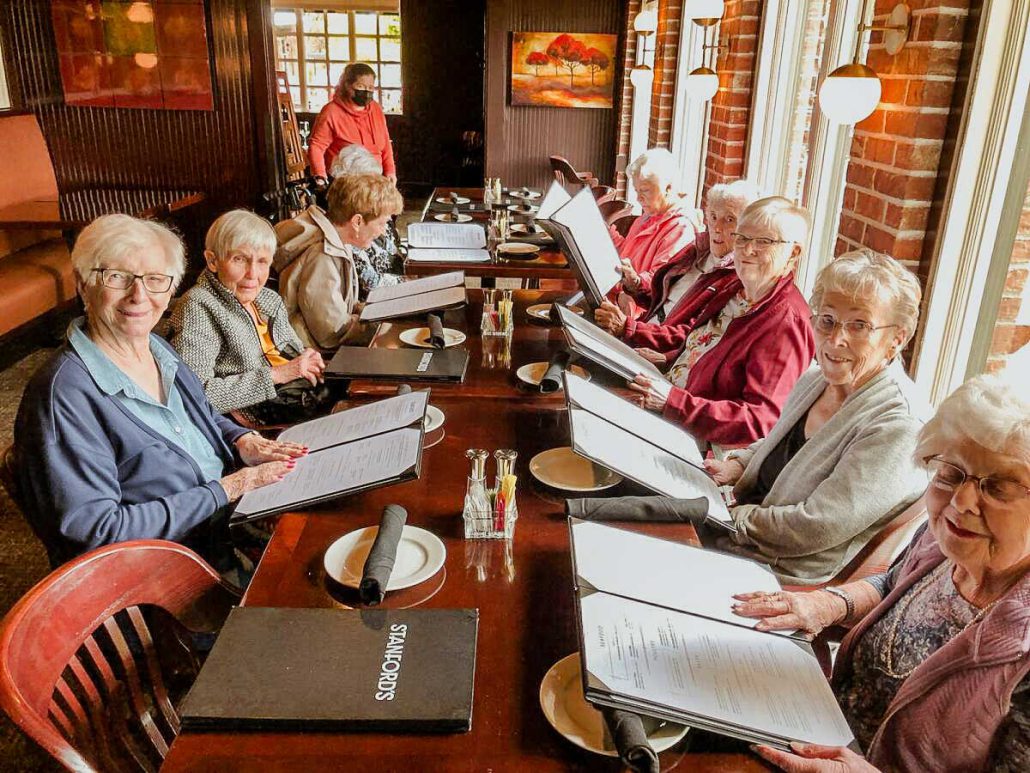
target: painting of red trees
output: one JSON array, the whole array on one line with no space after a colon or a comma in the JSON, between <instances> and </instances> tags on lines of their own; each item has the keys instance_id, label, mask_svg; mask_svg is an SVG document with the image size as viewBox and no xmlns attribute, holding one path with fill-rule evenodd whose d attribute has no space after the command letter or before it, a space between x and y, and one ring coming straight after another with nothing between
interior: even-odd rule
<instances>
[{"instance_id":1,"label":"painting of red trees","mask_svg":"<svg viewBox=\"0 0 1030 773\"><path fill-rule=\"evenodd\" d=\"M586 108L609 108L613 107L616 35L525 32L517 32L513 34L512 51L511 104L553 107Z\"/></svg>"}]
</instances>

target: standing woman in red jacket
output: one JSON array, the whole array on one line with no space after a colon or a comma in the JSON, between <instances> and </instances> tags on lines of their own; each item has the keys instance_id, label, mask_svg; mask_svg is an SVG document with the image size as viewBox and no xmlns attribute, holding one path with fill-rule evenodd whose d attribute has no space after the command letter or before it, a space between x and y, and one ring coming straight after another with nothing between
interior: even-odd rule
<instances>
[{"instance_id":1,"label":"standing woman in red jacket","mask_svg":"<svg viewBox=\"0 0 1030 773\"><path fill-rule=\"evenodd\" d=\"M682 425L697 438L712 445L718 456L725 449L744 446L766 436L777 420L783 404L798 378L810 366L815 348L808 304L793 282L793 270L808 238L809 220L807 210L782 197L774 196L755 201L742 212L734 236L733 268L717 269L692 287L663 325L627 338L644 356L668 367L672 390L662 390L641 374L629 386L644 394L644 406Z\"/></svg>"},{"instance_id":2,"label":"standing woman in red jacket","mask_svg":"<svg viewBox=\"0 0 1030 773\"><path fill-rule=\"evenodd\" d=\"M337 85L333 100L320 111L310 136L308 149L310 170L317 184L324 186L327 181L327 170L338 153L345 145L356 144L364 146L381 162L384 175L396 183L397 177L392 146L382 107L373 99L376 75L372 67L364 63L350 63L345 68Z\"/></svg>"}]
</instances>

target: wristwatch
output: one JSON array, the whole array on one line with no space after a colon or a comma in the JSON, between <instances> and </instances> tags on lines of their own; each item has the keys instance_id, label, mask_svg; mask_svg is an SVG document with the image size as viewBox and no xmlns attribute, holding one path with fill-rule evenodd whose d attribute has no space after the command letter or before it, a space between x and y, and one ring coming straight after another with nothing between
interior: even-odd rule
<instances>
[{"instance_id":1,"label":"wristwatch","mask_svg":"<svg viewBox=\"0 0 1030 773\"><path fill-rule=\"evenodd\" d=\"M825 587L823 590L840 598L846 603L846 615L840 622L847 621L853 617L855 609L854 599L845 591L838 587Z\"/></svg>"}]
</instances>

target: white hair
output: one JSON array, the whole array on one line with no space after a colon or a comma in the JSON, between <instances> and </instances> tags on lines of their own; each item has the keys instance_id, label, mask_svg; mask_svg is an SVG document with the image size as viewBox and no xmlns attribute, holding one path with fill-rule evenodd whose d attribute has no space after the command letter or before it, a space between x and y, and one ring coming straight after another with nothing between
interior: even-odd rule
<instances>
[{"instance_id":1,"label":"white hair","mask_svg":"<svg viewBox=\"0 0 1030 773\"><path fill-rule=\"evenodd\" d=\"M1018 388L996 375L982 375L970 379L957 389L942 402L933 418L925 424L918 435L915 456L920 464L929 457L944 453L967 439L995 453L1012 456L1030 465L1030 404L1025 395L1025 386Z\"/></svg>"},{"instance_id":2,"label":"white hair","mask_svg":"<svg viewBox=\"0 0 1030 773\"><path fill-rule=\"evenodd\" d=\"M870 303L874 298L880 298L888 309L891 316L890 323L899 325L906 333L902 348L909 341L916 331L919 315L922 292L919 282L915 275L890 256L865 248L842 254L822 269L818 274L810 301L811 309L817 314L826 292L838 292L858 302Z\"/></svg>"},{"instance_id":3,"label":"white hair","mask_svg":"<svg viewBox=\"0 0 1030 773\"><path fill-rule=\"evenodd\" d=\"M671 186L673 193L681 193L680 172L675 158L669 150L662 148L652 148L647 150L635 159L626 169L627 176L644 181L651 181L659 188L664 190L667 186Z\"/></svg>"},{"instance_id":4,"label":"white hair","mask_svg":"<svg viewBox=\"0 0 1030 773\"><path fill-rule=\"evenodd\" d=\"M739 213L752 203L762 198L763 194L759 186L745 179L739 179L729 183L722 183L714 185L708 190L706 198L706 207L734 207Z\"/></svg>"},{"instance_id":5,"label":"white hair","mask_svg":"<svg viewBox=\"0 0 1030 773\"><path fill-rule=\"evenodd\" d=\"M185 272L186 265L184 245L180 236L167 226L157 222L136 218L123 214L108 214L97 218L82 230L76 240L71 255L72 266L80 281L85 284L93 270L119 263L128 256L158 248L163 252L165 260L164 272L173 277L172 292L178 286Z\"/></svg>"},{"instance_id":6,"label":"white hair","mask_svg":"<svg viewBox=\"0 0 1030 773\"><path fill-rule=\"evenodd\" d=\"M343 147L336 156L331 164L330 173L334 178L346 175L374 174L383 175L383 167L381 161L374 156L368 149L356 142Z\"/></svg>"},{"instance_id":7,"label":"white hair","mask_svg":"<svg viewBox=\"0 0 1030 773\"><path fill-rule=\"evenodd\" d=\"M738 219L737 227L741 232L754 228L770 231L778 235L778 238L800 245L803 255L809 238L810 217L807 209L781 196L770 196L753 202L741 213Z\"/></svg>"},{"instance_id":8,"label":"white hair","mask_svg":"<svg viewBox=\"0 0 1030 773\"><path fill-rule=\"evenodd\" d=\"M249 210L235 209L223 214L216 219L207 232L204 247L213 254L215 258L225 258L235 250L248 248L271 255L275 253L277 246L276 234L270 223Z\"/></svg>"}]
</instances>

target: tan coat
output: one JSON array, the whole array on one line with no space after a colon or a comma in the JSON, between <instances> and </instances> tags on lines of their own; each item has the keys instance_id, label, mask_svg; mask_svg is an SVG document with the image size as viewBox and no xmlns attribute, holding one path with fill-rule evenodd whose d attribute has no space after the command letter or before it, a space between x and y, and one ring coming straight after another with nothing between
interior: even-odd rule
<instances>
[{"instance_id":1,"label":"tan coat","mask_svg":"<svg viewBox=\"0 0 1030 773\"><path fill-rule=\"evenodd\" d=\"M358 281L350 246L342 241L335 227L318 207L312 206L296 218L277 224L275 228L279 245L274 262L280 277L279 291L284 300L291 325L305 346L324 349L335 349L347 340L359 327L357 320L361 305L358 301Z\"/></svg>"}]
</instances>

